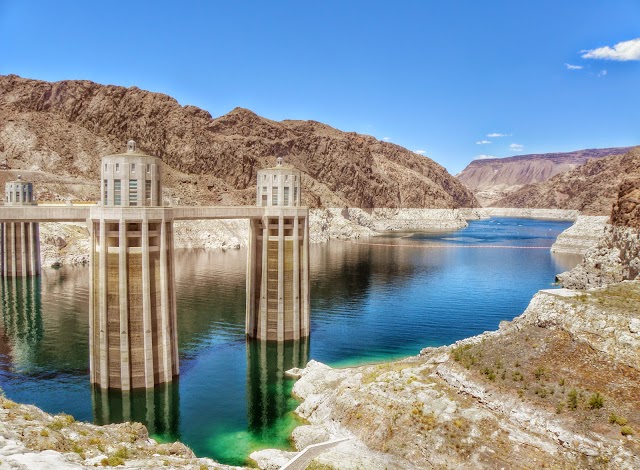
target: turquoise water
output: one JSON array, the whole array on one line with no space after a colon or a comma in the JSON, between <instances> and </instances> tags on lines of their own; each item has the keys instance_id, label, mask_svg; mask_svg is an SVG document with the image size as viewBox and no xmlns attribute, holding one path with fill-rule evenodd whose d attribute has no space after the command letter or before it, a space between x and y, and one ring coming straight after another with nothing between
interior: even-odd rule
<instances>
[{"instance_id":1,"label":"turquoise water","mask_svg":"<svg viewBox=\"0 0 640 470\"><path fill-rule=\"evenodd\" d=\"M146 424L153 436L161 440L182 440L201 456L209 456L224 463L242 464L251 451L266 447L289 448L288 436L297 422L292 412L297 404L290 396L292 381L284 378L284 370L303 365L311 358L336 366L391 359L416 354L425 346L442 345L498 327L500 321L519 315L537 290L550 287L556 274L573 266L575 258L554 257L547 249L527 249L523 247L550 247L557 235L571 224L566 222L499 218L472 222L467 229L444 233L394 234L356 242L335 242L311 247L312 339L277 345L244 340L246 251L212 252L194 250L176 251L176 279L181 376L177 382L153 392L107 393L91 389L88 374L88 267L47 270L40 279L6 280L0 287L2 311L0 326L0 386L12 400L35 404L52 413L67 412L77 419L103 423L136 420ZM502 244L511 248L493 248Z\"/></svg>"}]
</instances>

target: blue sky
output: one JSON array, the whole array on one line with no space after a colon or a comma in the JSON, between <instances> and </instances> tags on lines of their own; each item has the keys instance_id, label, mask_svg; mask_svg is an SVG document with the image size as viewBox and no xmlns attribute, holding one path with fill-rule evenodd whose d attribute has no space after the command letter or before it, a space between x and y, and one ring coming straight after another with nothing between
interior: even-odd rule
<instances>
[{"instance_id":1,"label":"blue sky","mask_svg":"<svg viewBox=\"0 0 640 470\"><path fill-rule=\"evenodd\" d=\"M440 0L392 1L157 1L151 2L114 0L107 2L0 0L0 73L47 80L80 79L140 88L170 94L182 104L198 105L217 117L240 105L270 119L314 119L344 130L369 134L424 153L455 174L480 155L500 156L640 144L640 4L639 0L519 1Z\"/></svg>"}]
</instances>

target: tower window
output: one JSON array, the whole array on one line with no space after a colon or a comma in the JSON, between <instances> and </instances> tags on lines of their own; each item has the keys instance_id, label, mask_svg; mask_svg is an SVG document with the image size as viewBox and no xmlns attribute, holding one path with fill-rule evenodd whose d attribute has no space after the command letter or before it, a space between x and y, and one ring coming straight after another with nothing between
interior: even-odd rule
<instances>
[{"instance_id":1,"label":"tower window","mask_svg":"<svg viewBox=\"0 0 640 470\"><path fill-rule=\"evenodd\" d=\"M104 179L104 194L103 205L107 205L108 203L108 180L106 179Z\"/></svg>"},{"instance_id":2,"label":"tower window","mask_svg":"<svg viewBox=\"0 0 640 470\"><path fill-rule=\"evenodd\" d=\"M146 205L151 205L151 180L146 180L145 183L145 195Z\"/></svg>"},{"instance_id":3,"label":"tower window","mask_svg":"<svg viewBox=\"0 0 640 470\"><path fill-rule=\"evenodd\" d=\"M297 205L298 197L298 188L299 187L295 186L293 192L293 201L294 205Z\"/></svg>"},{"instance_id":4,"label":"tower window","mask_svg":"<svg viewBox=\"0 0 640 470\"><path fill-rule=\"evenodd\" d=\"M289 187L284 187L283 201L283 205L288 206L289 204Z\"/></svg>"},{"instance_id":5,"label":"tower window","mask_svg":"<svg viewBox=\"0 0 640 470\"><path fill-rule=\"evenodd\" d=\"M132 163L131 166L131 171L134 172L135 172L135 167L136 167L135 163Z\"/></svg>"},{"instance_id":6,"label":"tower window","mask_svg":"<svg viewBox=\"0 0 640 470\"><path fill-rule=\"evenodd\" d=\"M118 172L119 172L119 167L120 167L119 163L116 163L115 166L115 171Z\"/></svg>"},{"instance_id":7,"label":"tower window","mask_svg":"<svg viewBox=\"0 0 640 470\"><path fill-rule=\"evenodd\" d=\"M115 179L114 182L114 205L119 206L121 205L121 180L119 179Z\"/></svg>"},{"instance_id":8,"label":"tower window","mask_svg":"<svg viewBox=\"0 0 640 470\"><path fill-rule=\"evenodd\" d=\"M138 191L137 180L130 180L129 183L129 206L137 206L138 196Z\"/></svg>"},{"instance_id":9,"label":"tower window","mask_svg":"<svg viewBox=\"0 0 640 470\"><path fill-rule=\"evenodd\" d=\"M275 185L272 189L272 205L275 206L278 204L278 187L275 187Z\"/></svg>"}]
</instances>

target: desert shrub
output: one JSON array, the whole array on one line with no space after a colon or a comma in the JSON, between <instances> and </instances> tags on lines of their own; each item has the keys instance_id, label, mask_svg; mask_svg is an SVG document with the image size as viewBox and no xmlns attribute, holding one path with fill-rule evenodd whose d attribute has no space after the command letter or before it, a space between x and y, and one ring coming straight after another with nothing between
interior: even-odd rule
<instances>
[{"instance_id":1,"label":"desert shrub","mask_svg":"<svg viewBox=\"0 0 640 470\"><path fill-rule=\"evenodd\" d=\"M101 465L106 467L107 466L114 466L124 465L125 461L121 458L119 458L115 456L111 456L107 458L103 458L101 461Z\"/></svg>"},{"instance_id":2,"label":"desert shrub","mask_svg":"<svg viewBox=\"0 0 640 470\"><path fill-rule=\"evenodd\" d=\"M603 407L604 405L604 399L600 393L599 392L595 392L590 398L588 404L590 409L599 409Z\"/></svg>"},{"instance_id":3,"label":"desert shrub","mask_svg":"<svg viewBox=\"0 0 640 470\"><path fill-rule=\"evenodd\" d=\"M617 424L621 426L623 426L627 425L628 421L625 417L614 414L616 413L611 413L611 414L609 418L609 423L613 424Z\"/></svg>"},{"instance_id":4,"label":"desert shrub","mask_svg":"<svg viewBox=\"0 0 640 470\"><path fill-rule=\"evenodd\" d=\"M622 435L625 436L632 435L634 434L634 430L629 426L623 426L620 430Z\"/></svg>"},{"instance_id":5,"label":"desert shrub","mask_svg":"<svg viewBox=\"0 0 640 470\"><path fill-rule=\"evenodd\" d=\"M544 367L540 366L534 370L534 375L537 380L539 380L544 376L546 375L546 371Z\"/></svg>"},{"instance_id":6,"label":"desert shrub","mask_svg":"<svg viewBox=\"0 0 640 470\"><path fill-rule=\"evenodd\" d=\"M113 456L121 459L125 459L128 458L129 454L128 449L124 447L120 447L113 455Z\"/></svg>"},{"instance_id":7,"label":"desert shrub","mask_svg":"<svg viewBox=\"0 0 640 470\"><path fill-rule=\"evenodd\" d=\"M567 397L567 404L568 408L572 410L576 410L578 405L578 393L576 389L574 388L569 391Z\"/></svg>"}]
</instances>

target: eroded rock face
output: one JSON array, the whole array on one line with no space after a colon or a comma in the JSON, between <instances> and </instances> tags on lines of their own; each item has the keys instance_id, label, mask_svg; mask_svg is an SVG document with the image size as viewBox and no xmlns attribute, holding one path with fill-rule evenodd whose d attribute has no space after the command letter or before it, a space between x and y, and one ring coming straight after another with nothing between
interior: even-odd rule
<instances>
[{"instance_id":1,"label":"eroded rock face","mask_svg":"<svg viewBox=\"0 0 640 470\"><path fill-rule=\"evenodd\" d=\"M303 203L311 207L381 207L442 208L475 207L477 203L472 193L435 162L394 144L380 141L370 136L341 131L314 121L270 121L246 109L238 108L214 120L209 113L194 106L182 106L170 96L145 91L135 87L106 86L87 81L43 82L10 75L0 77L0 159L6 161L6 167L21 171L36 183L36 192L39 199L60 198L94 200L98 198L99 161L101 156L121 152L127 139L135 139L142 151L161 157L165 165L165 198L180 204L255 204L256 170L274 165L276 156L284 156L287 162L303 172Z\"/></svg>"},{"instance_id":2,"label":"eroded rock face","mask_svg":"<svg viewBox=\"0 0 640 470\"><path fill-rule=\"evenodd\" d=\"M564 231L558 236L551 249L551 253L585 254L588 250L597 244L601 238L609 218L605 216L579 216L573 225Z\"/></svg>"},{"instance_id":3,"label":"eroded rock face","mask_svg":"<svg viewBox=\"0 0 640 470\"><path fill-rule=\"evenodd\" d=\"M558 275L559 282L566 287L576 289L585 289L604 286L608 284L628 280L640 279L640 180L630 180L622 183L618 192L618 197L613 207L610 222L596 246L588 250L581 264L572 270Z\"/></svg>"},{"instance_id":4,"label":"eroded rock face","mask_svg":"<svg viewBox=\"0 0 640 470\"><path fill-rule=\"evenodd\" d=\"M618 193L618 198L612 209L611 222L614 226L628 227L636 229L640 229L640 179L626 180L621 184Z\"/></svg>"}]
</instances>

